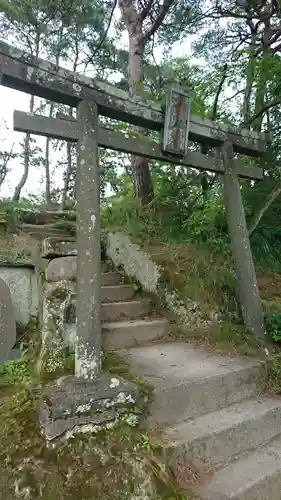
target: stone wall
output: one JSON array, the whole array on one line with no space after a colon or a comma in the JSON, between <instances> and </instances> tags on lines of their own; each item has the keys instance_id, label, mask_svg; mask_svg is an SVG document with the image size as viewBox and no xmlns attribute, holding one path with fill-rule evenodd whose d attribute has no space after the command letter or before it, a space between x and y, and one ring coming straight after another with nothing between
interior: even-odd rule
<instances>
[{"instance_id":1,"label":"stone wall","mask_svg":"<svg viewBox=\"0 0 281 500\"><path fill-rule=\"evenodd\" d=\"M190 299L180 300L177 290L171 290L163 278L164 269L155 263L150 256L146 253L126 235L120 232L109 232L107 238L107 255L113 262L116 267L122 267L127 275L138 282L145 291L153 293L157 298L170 312L175 319L178 325L185 331L197 329L207 329L213 321L217 321L217 316L216 312L208 312L202 311L199 303Z\"/></svg>"},{"instance_id":2,"label":"stone wall","mask_svg":"<svg viewBox=\"0 0 281 500\"><path fill-rule=\"evenodd\" d=\"M38 317L39 309L39 293L37 279L33 266L22 264L19 265L15 264L6 264L4 263L0 265L0 276L8 285L11 293L15 316L16 321L19 325L26 326L30 320Z\"/></svg>"}]
</instances>

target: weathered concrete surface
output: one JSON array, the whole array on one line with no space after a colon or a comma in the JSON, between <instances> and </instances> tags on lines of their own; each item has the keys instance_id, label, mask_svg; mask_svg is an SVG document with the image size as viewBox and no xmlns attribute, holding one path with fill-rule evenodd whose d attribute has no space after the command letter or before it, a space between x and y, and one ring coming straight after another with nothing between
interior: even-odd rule
<instances>
[{"instance_id":1,"label":"weathered concrete surface","mask_svg":"<svg viewBox=\"0 0 281 500\"><path fill-rule=\"evenodd\" d=\"M41 97L74 106L82 99L95 101L99 106L100 112L114 119L126 121L133 124L162 131L164 120L163 112L160 106L155 106L155 103L149 102L145 104L130 97L128 93L105 82L100 82L55 66L48 62L31 57L13 47L1 42L2 85L11 85L19 90L26 90L29 83L30 91ZM246 129L236 130L224 124L219 124L207 119L203 119L197 116L190 116L189 135L191 139L200 142L205 141L209 145L217 146L229 138L234 145L236 151L243 154L259 155L266 150L268 135L251 131Z\"/></svg>"},{"instance_id":2,"label":"weathered concrete surface","mask_svg":"<svg viewBox=\"0 0 281 500\"><path fill-rule=\"evenodd\" d=\"M224 466L238 456L255 449L267 443L272 439L280 435L281 409L281 398L264 397L246 400L218 411L209 413L201 417L183 422L174 427L166 429L164 438L173 450L171 464L178 460L182 464L199 459L208 467L215 468Z\"/></svg>"},{"instance_id":3,"label":"weathered concrete surface","mask_svg":"<svg viewBox=\"0 0 281 500\"><path fill-rule=\"evenodd\" d=\"M140 300L135 300L123 302L106 302L102 303L101 311L101 315L102 321L111 322L115 322L119 320L131 319L135 319L142 318L150 313L151 309L151 304L149 300L144 299ZM76 310L75 295L73 295L69 309L67 313L66 321L69 323L75 323L76 319Z\"/></svg>"},{"instance_id":4,"label":"weathered concrete surface","mask_svg":"<svg viewBox=\"0 0 281 500\"><path fill-rule=\"evenodd\" d=\"M45 274L46 280L51 282L55 282L63 280L67 280L71 281L76 280L77 276L77 256L67 256L65 257L61 257L52 259L49 264L46 270Z\"/></svg>"},{"instance_id":5,"label":"weathered concrete surface","mask_svg":"<svg viewBox=\"0 0 281 500\"><path fill-rule=\"evenodd\" d=\"M265 364L261 362L243 360L220 356L208 352L198 347L185 343L176 343L160 344L143 347L133 348L120 352L129 363L134 374L141 377L154 386L155 390L155 397L152 407L152 414L149 422L151 427L163 427L187 420L227 406L251 397L256 394L265 378Z\"/></svg>"},{"instance_id":6,"label":"weathered concrete surface","mask_svg":"<svg viewBox=\"0 0 281 500\"><path fill-rule=\"evenodd\" d=\"M114 264L117 269L121 265L127 275L141 284L143 290L154 294L161 303L165 303L166 307L174 317L177 323L185 332L197 329L203 330L208 329L213 321L217 321L217 315L216 311L212 311L208 314L202 310L199 303L193 300L187 299L183 302L176 290L170 290L164 278L164 270L158 265L153 260L139 245L134 243L127 235L120 232L113 232L107 234L107 254Z\"/></svg>"},{"instance_id":7,"label":"weathered concrete surface","mask_svg":"<svg viewBox=\"0 0 281 500\"><path fill-rule=\"evenodd\" d=\"M129 321L123 321L108 323L104 323L102 328L104 345L110 349L121 349L148 343L159 339L168 333L171 328L171 326L166 318L159 318L155 319L148 319Z\"/></svg>"},{"instance_id":8,"label":"weathered concrete surface","mask_svg":"<svg viewBox=\"0 0 281 500\"><path fill-rule=\"evenodd\" d=\"M50 261L46 271L45 276L47 281L54 282L64 280L68 280L73 281L77 280L77 256L65 256L63 257L54 258ZM119 273L113 272L108 272L106 273L102 273L101 280L102 286L112 286L120 284L121 277Z\"/></svg>"},{"instance_id":9,"label":"weathered concrete surface","mask_svg":"<svg viewBox=\"0 0 281 500\"><path fill-rule=\"evenodd\" d=\"M222 147L222 157L225 168L225 172L223 177L224 189L224 198L226 210L226 215L234 265L236 276L237 291L238 299L240 304L245 326L253 335L258 336L263 343L266 332L255 268L253 260L246 219L244 211L241 189L238 176L234 168L234 157L233 146L228 140Z\"/></svg>"},{"instance_id":10,"label":"weathered concrete surface","mask_svg":"<svg viewBox=\"0 0 281 500\"><path fill-rule=\"evenodd\" d=\"M95 381L79 379L72 376L63 377L52 384L45 390L40 408L40 422L43 431L48 442L55 442L60 439L68 439L77 433L86 432L98 432L99 430L111 427L121 420L125 420L131 416L137 420L141 414L144 401L139 388L137 385L114 376L112 374L102 373Z\"/></svg>"},{"instance_id":11,"label":"weathered concrete surface","mask_svg":"<svg viewBox=\"0 0 281 500\"><path fill-rule=\"evenodd\" d=\"M77 255L77 246L74 238L61 239L59 236L55 238L46 238L42 240L41 253L43 258L52 259L58 257L63 257L68 256Z\"/></svg>"},{"instance_id":12,"label":"weathered concrete surface","mask_svg":"<svg viewBox=\"0 0 281 500\"><path fill-rule=\"evenodd\" d=\"M107 322L112 321L114 322L118 320L131 319L136 319L141 318L147 315L151 310L151 304L149 300L143 298L140 300L135 300L123 302L102 303L102 320Z\"/></svg>"},{"instance_id":13,"label":"weathered concrete surface","mask_svg":"<svg viewBox=\"0 0 281 500\"><path fill-rule=\"evenodd\" d=\"M4 357L14 346L16 341L16 325L13 307L10 291L8 286L4 280L0 278L0 359Z\"/></svg>"},{"instance_id":14,"label":"weathered concrete surface","mask_svg":"<svg viewBox=\"0 0 281 500\"><path fill-rule=\"evenodd\" d=\"M100 174L98 140L98 108L95 101L82 100L77 107L78 134L75 190L77 203L77 227L76 231L77 251L77 264L76 315L77 336L75 347L75 376L87 379L96 377L101 369L101 345L102 341L101 324L101 245L100 222Z\"/></svg>"},{"instance_id":15,"label":"weathered concrete surface","mask_svg":"<svg viewBox=\"0 0 281 500\"><path fill-rule=\"evenodd\" d=\"M42 317L42 339L40 356L38 362L38 371L45 374L62 372L64 368L65 358L64 327L65 316L73 291L74 284L70 281L63 281L55 283L45 283L44 288L43 308Z\"/></svg>"},{"instance_id":16,"label":"weathered concrete surface","mask_svg":"<svg viewBox=\"0 0 281 500\"><path fill-rule=\"evenodd\" d=\"M103 345L109 349L114 350L127 348L148 343L159 339L165 335L171 330L171 326L167 320L162 318L154 319L148 319L141 320L123 321L103 323L102 327ZM64 326L64 343L73 350L75 345L76 333L76 327L75 323L66 323Z\"/></svg>"},{"instance_id":17,"label":"weathered concrete surface","mask_svg":"<svg viewBox=\"0 0 281 500\"><path fill-rule=\"evenodd\" d=\"M22 231L29 234L35 238L41 240L42 240L48 237L54 237L58 236L63 239L67 239L70 235L66 232L60 229L54 228L50 226L47 225L39 226L35 224L22 224L20 227L21 231Z\"/></svg>"},{"instance_id":18,"label":"weathered concrete surface","mask_svg":"<svg viewBox=\"0 0 281 500\"><path fill-rule=\"evenodd\" d=\"M101 299L102 301L111 302L116 302L127 301L133 298L136 292L136 288L132 285L127 285L123 284L121 285L113 285L104 287L104 285L101 289Z\"/></svg>"},{"instance_id":19,"label":"weathered concrete surface","mask_svg":"<svg viewBox=\"0 0 281 500\"><path fill-rule=\"evenodd\" d=\"M39 296L37 279L33 268L27 267L10 267L0 266L0 276L7 284L10 290L14 311L15 319L18 324L25 326L33 318L37 318L39 310Z\"/></svg>"},{"instance_id":20,"label":"weathered concrete surface","mask_svg":"<svg viewBox=\"0 0 281 500\"><path fill-rule=\"evenodd\" d=\"M272 442L271 444L240 459L218 471L209 483L195 490L200 496L201 500L280 500L281 494L281 439L279 438Z\"/></svg>"},{"instance_id":21,"label":"weathered concrete surface","mask_svg":"<svg viewBox=\"0 0 281 500\"><path fill-rule=\"evenodd\" d=\"M98 126L98 142L99 146L130 154L134 154L166 163L170 163L219 173L223 174L223 165L217 157L205 155L196 151L188 151L183 155L173 155L163 152L162 144L142 136L132 137L125 133L121 132L102 126ZM79 137L79 129L76 121L65 119L67 115L63 115L64 119L59 118L54 118L18 111L14 111L14 129L21 132L34 134L40 136L44 135L48 137L72 142L76 142ZM235 162L235 169L238 175L250 179L263 179L263 170L258 167L246 165L237 159Z\"/></svg>"}]
</instances>

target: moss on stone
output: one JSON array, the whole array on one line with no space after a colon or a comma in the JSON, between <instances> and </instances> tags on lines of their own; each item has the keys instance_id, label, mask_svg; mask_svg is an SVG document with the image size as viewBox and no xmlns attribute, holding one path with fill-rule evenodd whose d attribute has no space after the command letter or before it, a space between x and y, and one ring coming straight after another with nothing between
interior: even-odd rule
<instances>
[{"instance_id":1,"label":"moss on stone","mask_svg":"<svg viewBox=\"0 0 281 500\"><path fill-rule=\"evenodd\" d=\"M54 449L47 448L38 422L37 403L40 393L39 387L32 393L19 385L1 390L0 420L5 424L0 426L0 498L14 500L19 497L28 498L24 491L30 492L29 498L45 500L76 500L81 499L114 500L188 500L192 497L184 495L177 489L173 477L163 465L161 450L153 445L152 441L142 429L122 423L111 429L103 431L96 435L85 434L79 435L65 444L60 445Z\"/></svg>"},{"instance_id":2,"label":"moss on stone","mask_svg":"<svg viewBox=\"0 0 281 500\"><path fill-rule=\"evenodd\" d=\"M69 303L69 299L72 293L72 289L67 282L59 282L52 285L52 289L47 289L43 302L42 335L42 340L41 349L37 365L38 371L41 377L48 378L68 372L73 363L70 362L70 355L67 347L64 343L64 320Z\"/></svg>"}]
</instances>

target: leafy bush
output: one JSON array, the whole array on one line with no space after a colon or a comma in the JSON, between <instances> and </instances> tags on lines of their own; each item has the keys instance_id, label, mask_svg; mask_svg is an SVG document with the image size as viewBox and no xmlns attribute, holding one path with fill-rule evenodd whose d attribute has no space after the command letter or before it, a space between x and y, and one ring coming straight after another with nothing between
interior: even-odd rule
<instances>
[{"instance_id":1,"label":"leafy bush","mask_svg":"<svg viewBox=\"0 0 281 500\"><path fill-rule=\"evenodd\" d=\"M281 340L281 312L276 312L274 313L267 313L265 316L266 327L268 332L271 336L274 341L276 342L280 342Z\"/></svg>"},{"instance_id":2,"label":"leafy bush","mask_svg":"<svg viewBox=\"0 0 281 500\"><path fill-rule=\"evenodd\" d=\"M27 381L30 377L28 366L28 362L26 357L23 352L22 357L16 360L12 360L0 366L0 379L6 383L11 384L18 382L23 382Z\"/></svg>"}]
</instances>

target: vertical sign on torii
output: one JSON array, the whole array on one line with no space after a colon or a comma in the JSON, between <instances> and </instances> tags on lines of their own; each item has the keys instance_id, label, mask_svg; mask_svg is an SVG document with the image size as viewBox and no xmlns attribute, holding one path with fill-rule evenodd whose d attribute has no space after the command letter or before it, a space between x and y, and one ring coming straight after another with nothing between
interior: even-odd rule
<instances>
[{"instance_id":1,"label":"vertical sign on torii","mask_svg":"<svg viewBox=\"0 0 281 500\"><path fill-rule=\"evenodd\" d=\"M187 152L190 111L190 98L179 88L170 88L166 104L163 140L163 151L167 153L173 154L184 157Z\"/></svg>"},{"instance_id":2,"label":"vertical sign on torii","mask_svg":"<svg viewBox=\"0 0 281 500\"><path fill-rule=\"evenodd\" d=\"M237 281L238 294L246 327L261 338L265 332L259 293L246 224L239 182L239 177L257 180L263 180L263 172L260 168L247 166L234 158L234 152L259 157L266 149L268 139L266 135L248 131L238 131L189 114L189 100L176 89L177 96L170 92L172 105L165 118L160 108L145 105L130 98L127 93L110 85L84 77L27 55L5 44L0 42L0 69L3 85L77 108L77 120L71 119L50 118L16 111L14 115L14 130L78 142L77 187L77 245L78 249L77 264L77 340L75 370L77 377L95 379L101 370L101 321L100 232L99 169L98 146L134 154L164 162L223 174L226 211ZM165 131L163 144L138 137L129 137L125 134L99 125L98 114L157 131ZM191 141L219 148L221 152L220 158L209 157L200 153L187 150L187 139ZM172 119L174 105L177 120Z\"/></svg>"}]
</instances>

